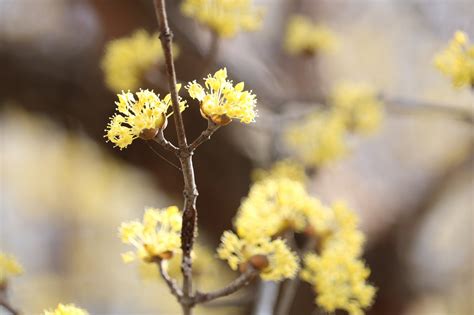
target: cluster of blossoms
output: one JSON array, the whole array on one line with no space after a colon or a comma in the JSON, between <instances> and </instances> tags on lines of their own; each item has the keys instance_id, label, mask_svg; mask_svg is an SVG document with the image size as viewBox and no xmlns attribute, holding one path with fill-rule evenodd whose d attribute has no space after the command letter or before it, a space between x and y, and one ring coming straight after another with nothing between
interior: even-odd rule
<instances>
[{"instance_id":1,"label":"cluster of blossoms","mask_svg":"<svg viewBox=\"0 0 474 315\"><path fill-rule=\"evenodd\" d=\"M20 275L23 273L23 269L21 265L14 256L8 254L3 252L0 252L0 287L5 283L7 282L8 278Z\"/></svg>"},{"instance_id":2,"label":"cluster of blossoms","mask_svg":"<svg viewBox=\"0 0 474 315\"><path fill-rule=\"evenodd\" d=\"M296 15L291 17L287 27L286 35L284 45L287 52L294 55L307 55L311 56L317 53L328 52L332 51L337 46L337 37L329 28L323 25L314 25L307 17L300 15Z\"/></svg>"},{"instance_id":3,"label":"cluster of blossoms","mask_svg":"<svg viewBox=\"0 0 474 315\"><path fill-rule=\"evenodd\" d=\"M459 88L466 86L470 87L474 87L474 44L470 44L469 39L466 33L457 30L454 37L446 49L435 56L434 63L439 70L451 79L453 86Z\"/></svg>"},{"instance_id":4,"label":"cluster of blossoms","mask_svg":"<svg viewBox=\"0 0 474 315\"><path fill-rule=\"evenodd\" d=\"M159 259L169 259L180 250L181 244L180 234L182 223L182 217L177 207L172 206L167 208L162 209L146 208L143 218L143 222L135 221L124 223L120 226L119 231L120 237L123 243L132 245L136 248L136 252L130 251L122 254L123 262L130 262L136 259L146 262L153 262Z\"/></svg>"},{"instance_id":5,"label":"cluster of blossoms","mask_svg":"<svg viewBox=\"0 0 474 315\"><path fill-rule=\"evenodd\" d=\"M130 92L123 92L118 95L117 109L118 113L112 116L106 130L106 138L121 149L125 148L138 138L149 140L153 139L159 131L167 127L167 119L172 113L168 113L171 107L171 97L169 93L162 99L152 91L146 90L141 90L134 94ZM189 83L186 87L191 98L196 99L200 102L200 109L202 116L218 125L225 125L235 119L247 124L255 121L257 115L256 108L256 96L250 92L244 90L244 82L239 83L234 86L232 81L227 80L227 72L225 68L216 72L213 76L209 75L205 80L205 88L195 81ZM187 107L186 101L178 97L181 112ZM177 84L178 92L181 86Z\"/></svg>"},{"instance_id":6,"label":"cluster of blossoms","mask_svg":"<svg viewBox=\"0 0 474 315\"><path fill-rule=\"evenodd\" d=\"M357 219L353 212L343 203L337 203L332 206L332 215L326 218L328 222L324 225L328 228L320 239L320 252L306 254L304 258L304 268L301 273L301 278L311 284L317 294L316 303L330 313L338 309L344 309L351 315L363 315L363 309L371 306L375 293L375 288L366 282L370 272L360 257L365 236L357 229Z\"/></svg>"},{"instance_id":7,"label":"cluster of blossoms","mask_svg":"<svg viewBox=\"0 0 474 315\"><path fill-rule=\"evenodd\" d=\"M349 130L360 133L369 133L379 129L383 118L383 103L377 98L377 94L373 87L367 84L361 83L355 83L345 82L335 86L330 96L330 100L336 115L340 117L344 120L345 124Z\"/></svg>"},{"instance_id":8,"label":"cluster of blossoms","mask_svg":"<svg viewBox=\"0 0 474 315\"><path fill-rule=\"evenodd\" d=\"M44 311L44 315L89 315L89 313L85 310L77 307L73 304L68 304L66 305L60 304L53 310L46 310Z\"/></svg>"},{"instance_id":9,"label":"cluster of blossoms","mask_svg":"<svg viewBox=\"0 0 474 315\"><path fill-rule=\"evenodd\" d=\"M258 8L253 5L253 0L185 0L182 4L181 9L184 15L195 18L199 23L204 25L221 37L228 38L235 36L240 31L254 31L260 28L262 21L263 12L261 8Z\"/></svg>"},{"instance_id":10,"label":"cluster of blossoms","mask_svg":"<svg viewBox=\"0 0 474 315\"><path fill-rule=\"evenodd\" d=\"M316 303L326 311L331 312L341 309L348 311L352 315L362 314L362 309L370 307L375 293L375 288L366 282L370 272L360 258L364 242L364 236L358 229L357 216L343 203L339 202L329 206L325 206L317 199L309 195L304 185L307 179L302 171L302 167L290 160L277 162L269 171L258 170L254 173L258 180L252 186L248 196L243 202L236 217L235 224L239 236L251 239L262 237L274 238L284 234L289 231L296 233L303 233L309 238L317 241L316 251L304 254L304 268L300 274L301 278L312 285L317 295ZM239 260L235 257L231 257L235 267ZM233 243L237 242L234 236Z\"/></svg>"},{"instance_id":11,"label":"cluster of blossoms","mask_svg":"<svg viewBox=\"0 0 474 315\"><path fill-rule=\"evenodd\" d=\"M108 140L113 143L121 149L125 148L132 143L133 140L139 137L148 140L154 138L160 129L165 128L167 123L168 111L171 106L171 97L169 93L163 100L156 94L152 91L146 90L141 90L135 93L136 97L131 92L123 92L117 96L119 100L116 104L118 113L111 118L106 130ZM179 99L180 107L183 111L186 106L186 102Z\"/></svg>"},{"instance_id":12,"label":"cluster of blossoms","mask_svg":"<svg viewBox=\"0 0 474 315\"><path fill-rule=\"evenodd\" d=\"M254 182L266 179L271 177L277 179L284 178L292 180L303 183L306 183L308 179L304 168L302 165L290 159L286 159L284 160L280 160L274 163L269 170L261 169L257 169L252 172L252 178Z\"/></svg>"},{"instance_id":13,"label":"cluster of blossoms","mask_svg":"<svg viewBox=\"0 0 474 315\"><path fill-rule=\"evenodd\" d=\"M238 269L243 272L247 269L249 264L254 268L260 271L260 277L265 280L270 281L279 281L285 278L294 278L298 269L298 259L295 253L290 250L285 242L281 239L272 239L264 236L249 238L243 238L230 231L225 231L222 236L220 245L217 251L219 258L227 261L232 270Z\"/></svg>"},{"instance_id":14,"label":"cluster of blossoms","mask_svg":"<svg viewBox=\"0 0 474 315\"><path fill-rule=\"evenodd\" d=\"M218 125L224 125L228 123L233 119L238 119L242 122L247 124L255 121L256 113L256 96L250 91L244 91L244 83L240 82L234 86L232 81L227 80L227 70L224 68L217 71L213 76L209 75L205 79L205 88L195 81L189 83L186 87L191 98L198 100L200 103L201 114L206 118L211 120Z\"/></svg>"},{"instance_id":15,"label":"cluster of blossoms","mask_svg":"<svg viewBox=\"0 0 474 315\"><path fill-rule=\"evenodd\" d=\"M130 37L117 39L109 42L106 47L105 54L102 61L102 67L104 71L106 84L112 90L116 92L129 89L134 90L138 89L147 73L155 65L161 62L164 58L163 51L157 34L149 34L144 30L138 30ZM175 57L179 52L177 46L173 46L174 53Z\"/></svg>"},{"instance_id":16,"label":"cluster of blossoms","mask_svg":"<svg viewBox=\"0 0 474 315\"><path fill-rule=\"evenodd\" d=\"M383 104L377 97L375 90L370 86L366 84L350 83L343 83L336 86L329 97L331 106L329 110L319 110L306 117L304 121L292 126L286 131L285 138L286 142L304 164L313 167L317 167L326 165L344 156L348 152L347 137L349 133L354 133L367 134L376 130L380 127L383 117Z\"/></svg>"},{"instance_id":17,"label":"cluster of blossoms","mask_svg":"<svg viewBox=\"0 0 474 315\"><path fill-rule=\"evenodd\" d=\"M323 111L317 111L307 117L301 122L290 127L286 132L285 139L289 147L294 150L299 159L306 165L314 167L326 165L344 156L347 152L347 145L345 140L346 130L344 120L331 112Z\"/></svg>"}]
</instances>

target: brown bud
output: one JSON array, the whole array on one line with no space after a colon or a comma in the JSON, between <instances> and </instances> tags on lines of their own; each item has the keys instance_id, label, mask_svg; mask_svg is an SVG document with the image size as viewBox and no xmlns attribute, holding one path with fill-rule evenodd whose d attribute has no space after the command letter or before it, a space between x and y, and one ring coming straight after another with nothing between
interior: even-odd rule
<instances>
[{"instance_id":1,"label":"brown bud","mask_svg":"<svg viewBox=\"0 0 474 315\"><path fill-rule=\"evenodd\" d=\"M166 251L162 253L161 253L158 255L161 259L166 260L171 259L173 256L173 252L171 251Z\"/></svg>"},{"instance_id":2,"label":"brown bud","mask_svg":"<svg viewBox=\"0 0 474 315\"><path fill-rule=\"evenodd\" d=\"M312 237L316 236L316 232L312 226L309 225L305 228L304 233L305 234L309 236Z\"/></svg>"},{"instance_id":3,"label":"brown bud","mask_svg":"<svg viewBox=\"0 0 474 315\"><path fill-rule=\"evenodd\" d=\"M154 128L143 129L139 135L140 138L144 140L151 140L156 137L159 131L166 128L168 121L165 114L162 114L160 118L155 122L156 127Z\"/></svg>"},{"instance_id":4,"label":"brown bud","mask_svg":"<svg viewBox=\"0 0 474 315\"><path fill-rule=\"evenodd\" d=\"M245 273L247 271L248 267L248 263L247 262L239 264L239 270L241 273Z\"/></svg>"},{"instance_id":5,"label":"brown bud","mask_svg":"<svg viewBox=\"0 0 474 315\"><path fill-rule=\"evenodd\" d=\"M251 257L248 262L256 269L260 271L263 270L269 266L269 262L268 258L264 255L255 255Z\"/></svg>"},{"instance_id":6,"label":"brown bud","mask_svg":"<svg viewBox=\"0 0 474 315\"><path fill-rule=\"evenodd\" d=\"M143 129L139 135L140 138L144 140L152 140L157 134L159 130L159 128L155 128L153 129Z\"/></svg>"},{"instance_id":7,"label":"brown bud","mask_svg":"<svg viewBox=\"0 0 474 315\"><path fill-rule=\"evenodd\" d=\"M202 117L206 119L210 120L214 123L220 126L224 126L230 123L232 120L231 118L224 114L225 115L207 115L201 108L200 111Z\"/></svg>"}]
</instances>

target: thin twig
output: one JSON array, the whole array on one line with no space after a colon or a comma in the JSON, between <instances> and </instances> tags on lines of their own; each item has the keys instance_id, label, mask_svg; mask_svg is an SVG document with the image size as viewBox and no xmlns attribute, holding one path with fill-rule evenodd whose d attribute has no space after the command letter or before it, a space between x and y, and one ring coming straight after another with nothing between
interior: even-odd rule
<instances>
[{"instance_id":1,"label":"thin twig","mask_svg":"<svg viewBox=\"0 0 474 315\"><path fill-rule=\"evenodd\" d=\"M176 154L178 153L179 149L165 138L163 130L160 130L156 136L153 140L162 146L169 151L170 151Z\"/></svg>"},{"instance_id":2,"label":"thin twig","mask_svg":"<svg viewBox=\"0 0 474 315\"><path fill-rule=\"evenodd\" d=\"M403 111L430 111L451 116L467 123L472 124L474 123L474 112L472 108L468 109L457 106L453 104L447 104L437 103L412 99L403 97L391 96L383 95L383 93L380 97L383 102L386 103L389 109Z\"/></svg>"},{"instance_id":3,"label":"thin twig","mask_svg":"<svg viewBox=\"0 0 474 315\"><path fill-rule=\"evenodd\" d=\"M284 286L282 294L282 298L278 304L278 309L276 313L278 315L285 315L289 314L292 305L298 288L301 281L297 275L296 277L288 281ZM314 238L308 238L305 243L303 247L299 252L300 259L302 259L305 253L311 251L315 246L316 242ZM293 241L294 244L294 238Z\"/></svg>"},{"instance_id":4,"label":"thin twig","mask_svg":"<svg viewBox=\"0 0 474 315\"><path fill-rule=\"evenodd\" d=\"M152 147L149 142L146 142L147 146L149 147L152 152L165 161L165 162L173 167L179 171L182 171L180 167L176 165L171 161Z\"/></svg>"},{"instance_id":5,"label":"thin twig","mask_svg":"<svg viewBox=\"0 0 474 315\"><path fill-rule=\"evenodd\" d=\"M6 310L12 315L18 315L21 314L8 303L9 302L4 301L0 301L0 306L1 306Z\"/></svg>"},{"instance_id":6,"label":"thin twig","mask_svg":"<svg viewBox=\"0 0 474 315\"><path fill-rule=\"evenodd\" d=\"M162 277L163 278L170 289L171 293L177 297L177 298L179 302L182 297L182 292L175 280L170 277L166 269L166 266L164 266L165 261L164 260L160 260L156 262L158 266L159 271Z\"/></svg>"},{"instance_id":7,"label":"thin twig","mask_svg":"<svg viewBox=\"0 0 474 315\"><path fill-rule=\"evenodd\" d=\"M7 296L7 283L6 281L0 284L0 306L4 308L6 310L12 315L18 315L21 313L13 307L11 305L8 301Z\"/></svg>"},{"instance_id":8,"label":"thin twig","mask_svg":"<svg viewBox=\"0 0 474 315\"><path fill-rule=\"evenodd\" d=\"M221 297L229 295L248 285L251 281L257 277L258 271L250 266L248 269L237 278L225 287L218 290L212 292L204 293L197 291L195 299L196 303L203 303L208 302Z\"/></svg>"},{"instance_id":9,"label":"thin twig","mask_svg":"<svg viewBox=\"0 0 474 315\"><path fill-rule=\"evenodd\" d=\"M189 146L189 151L192 152L203 143L209 140L213 133L218 130L220 126L216 124L209 119L208 121L208 125L207 129L202 132L200 136L193 141Z\"/></svg>"},{"instance_id":10,"label":"thin twig","mask_svg":"<svg viewBox=\"0 0 474 315\"><path fill-rule=\"evenodd\" d=\"M164 0L154 0L155 10L159 26L161 43L164 52L168 82L172 102L173 114L178 142L178 149L177 154L180 161L183 175L184 185L183 196L184 194L183 220L181 234L181 243L183 254L181 268L183 275L183 297L180 301L185 315L192 314L192 308L194 305L194 301L192 283L192 264L191 253L196 233L197 223L197 218L196 201L198 194L196 185L192 160L192 153L188 148L183 120L180 109L176 83L176 76L171 45L173 36L168 24L166 9Z\"/></svg>"}]
</instances>

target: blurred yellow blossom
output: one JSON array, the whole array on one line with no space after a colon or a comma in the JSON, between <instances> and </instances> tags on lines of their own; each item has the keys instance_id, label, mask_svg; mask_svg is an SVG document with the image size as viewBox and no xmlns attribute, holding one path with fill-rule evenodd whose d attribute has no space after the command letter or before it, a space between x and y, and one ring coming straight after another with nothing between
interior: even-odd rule
<instances>
[{"instance_id":1,"label":"blurred yellow blossom","mask_svg":"<svg viewBox=\"0 0 474 315\"><path fill-rule=\"evenodd\" d=\"M66 304L68 305L59 304L55 310L46 310L44 311L44 315L88 315L89 313L85 310L78 308L73 304Z\"/></svg>"},{"instance_id":2,"label":"blurred yellow blossom","mask_svg":"<svg viewBox=\"0 0 474 315\"><path fill-rule=\"evenodd\" d=\"M144 30L138 30L129 37L123 38L110 41L105 48L105 54L102 60L102 68L104 72L107 86L112 90L116 92L123 90L135 90L139 88L147 71L164 60L164 56L160 41L157 34L149 34ZM173 46L174 57L178 55L179 51L176 46Z\"/></svg>"},{"instance_id":3,"label":"blurred yellow blossom","mask_svg":"<svg viewBox=\"0 0 474 315\"><path fill-rule=\"evenodd\" d=\"M383 116L383 104L377 97L376 92L369 84L347 83L339 83L332 91L330 98L335 114L340 116L345 122L349 130L362 133L369 133L377 130L382 122Z\"/></svg>"},{"instance_id":4,"label":"blurred yellow blossom","mask_svg":"<svg viewBox=\"0 0 474 315\"><path fill-rule=\"evenodd\" d=\"M241 31L254 31L259 29L261 25L263 12L261 8L254 7L253 0L186 0L182 2L181 11L187 16L195 18L198 22L206 26L222 38L229 38L234 36Z\"/></svg>"},{"instance_id":5,"label":"blurred yellow blossom","mask_svg":"<svg viewBox=\"0 0 474 315\"><path fill-rule=\"evenodd\" d=\"M371 305L375 292L375 288L365 282L371 272L364 264L360 257L364 240L362 232L358 230L356 214L342 202L335 202L331 208L332 214L310 220L310 225L316 226L321 223L320 219L325 222L324 233L319 232L320 254L307 254L304 259L304 268L301 273L301 278L313 285L317 295L316 303L330 313L338 309L343 309L354 315L363 314L362 309Z\"/></svg>"},{"instance_id":6,"label":"blurred yellow blossom","mask_svg":"<svg viewBox=\"0 0 474 315\"><path fill-rule=\"evenodd\" d=\"M362 309L369 307L372 303L373 298L375 294L375 288L365 282L370 273L370 271L361 260L355 258L340 250L326 250L321 255L313 254L307 254L304 258L304 268L301 273L301 277L306 281L313 285L317 294L316 303L327 312L333 312L337 309L345 310L351 315L358 315L363 314Z\"/></svg>"},{"instance_id":7,"label":"blurred yellow blossom","mask_svg":"<svg viewBox=\"0 0 474 315\"><path fill-rule=\"evenodd\" d=\"M248 91L244 91L244 83L240 82L234 86L232 81L227 80L227 70L224 68L217 71L213 76L209 75L205 80L205 88L194 81L189 83L186 87L191 98L196 99L200 102L200 107L202 115L217 124L224 125L228 123L233 119L238 119L242 122L247 124L255 121L256 115L256 96Z\"/></svg>"},{"instance_id":8,"label":"blurred yellow blossom","mask_svg":"<svg viewBox=\"0 0 474 315\"><path fill-rule=\"evenodd\" d=\"M467 34L461 31L457 31L454 35L454 37L444 51L437 54L434 59L435 66L444 74L450 78L454 87L459 88L466 86L470 87L474 87L474 44L471 45Z\"/></svg>"},{"instance_id":9,"label":"blurred yellow blossom","mask_svg":"<svg viewBox=\"0 0 474 315\"><path fill-rule=\"evenodd\" d=\"M136 248L136 252L127 252L122 255L124 262L130 262L136 259L139 259L145 262L151 262L157 259L170 259L176 252L180 250L181 243L180 236L182 221L181 215L177 207L172 206L167 208L161 209L147 208L144 213L143 222L135 221L127 222L122 224L119 229L120 237L123 243L132 245Z\"/></svg>"},{"instance_id":10,"label":"blurred yellow blossom","mask_svg":"<svg viewBox=\"0 0 474 315\"><path fill-rule=\"evenodd\" d=\"M295 15L290 18L287 28L284 45L287 52L293 54L313 55L316 53L325 52L329 52L333 50L337 44L337 37L329 28L323 25L314 25L307 17L300 15Z\"/></svg>"},{"instance_id":11,"label":"blurred yellow blossom","mask_svg":"<svg viewBox=\"0 0 474 315\"><path fill-rule=\"evenodd\" d=\"M239 236L248 239L258 238L262 236L267 237L271 237L283 232L287 229L291 229L295 231L303 231L306 225L306 219L304 209L306 199L309 197L304 186L301 182L295 181L285 178L276 179L270 178L265 180L259 181L252 185L247 198L244 199L238 211L235 221L235 226Z\"/></svg>"},{"instance_id":12,"label":"blurred yellow blossom","mask_svg":"<svg viewBox=\"0 0 474 315\"><path fill-rule=\"evenodd\" d=\"M261 169L257 169L252 172L252 177L253 181L263 180L268 178L272 178L276 179L281 178L285 178L297 181L305 184L307 180L307 176L304 168L301 164L289 159L284 159L286 160L281 160L274 163L269 170Z\"/></svg>"},{"instance_id":13,"label":"blurred yellow blossom","mask_svg":"<svg viewBox=\"0 0 474 315\"><path fill-rule=\"evenodd\" d=\"M15 257L6 253L2 252L0 252L0 285L4 283L8 280L9 277L17 276L23 273L23 269L22 267Z\"/></svg>"},{"instance_id":14,"label":"blurred yellow blossom","mask_svg":"<svg viewBox=\"0 0 474 315\"><path fill-rule=\"evenodd\" d=\"M297 255L290 250L285 242L281 239L272 240L267 237L263 237L256 239L246 239L240 238L235 234L229 231L225 231L222 236L220 245L217 251L219 258L227 261L232 270L236 270L240 268L241 270L246 268L247 264L251 264L255 268L259 270L261 278L268 281L279 281L288 278L294 278L299 267Z\"/></svg>"},{"instance_id":15,"label":"blurred yellow blossom","mask_svg":"<svg viewBox=\"0 0 474 315\"><path fill-rule=\"evenodd\" d=\"M163 100L156 94L152 91L146 90L141 90L135 93L136 97L130 92L123 92L117 96L120 101L116 102L118 114L113 115L108 125L106 137L117 146L121 149L125 148L132 143L133 140L139 137L146 140L152 139L158 133L159 129L165 128L167 123L167 117L172 114L167 114L168 109L171 107L171 97L168 93ZM179 98L181 110L185 109L187 103ZM182 87L178 84L178 91Z\"/></svg>"},{"instance_id":16,"label":"blurred yellow blossom","mask_svg":"<svg viewBox=\"0 0 474 315\"><path fill-rule=\"evenodd\" d=\"M312 167L317 167L326 165L344 156L347 151L347 146L345 138L346 132L345 123L343 119L332 112L317 111L306 118L297 124L295 124L286 130L285 137L286 142L296 155L306 165Z\"/></svg>"}]
</instances>

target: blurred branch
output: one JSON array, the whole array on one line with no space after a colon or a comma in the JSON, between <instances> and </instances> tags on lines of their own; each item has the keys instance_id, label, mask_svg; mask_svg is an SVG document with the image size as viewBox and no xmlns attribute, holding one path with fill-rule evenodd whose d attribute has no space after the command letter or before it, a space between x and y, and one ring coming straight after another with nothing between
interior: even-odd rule
<instances>
[{"instance_id":1,"label":"blurred branch","mask_svg":"<svg viewBox=\"0 0 474 315\"><path fill-rule=\"evenodd\" d=\"M4 308L6 310L12 315L20 315L20 312L13 307L11 305L8 301L7 296L7 285L6 280L4 283L0 284L0 306Z\"/></svg>"},{"instance_id":2,"label":"blurred branch","mask_svg":"<svg viewBox=\"0 0 474 315\"><path fill-rule=\"evenodd\" d=\"M298 288L301 281L297 274L293 279L287 281L287 282L283 288L282 297L278 305L276 315L285 315L290 314L291 307ZM299 256L301 261L303 260L304 254L312 250L316 243L314 238L308 238L305 243L302 249L298 251ZM294 239L294 233L290 240L293 248L296 248L296 243Z\"/></svg>"},{"instance_id":3,"label":"blurred branch","mask_svg":"<svg viewBox=\"0 0 474 315\"><path fill-rule=\"evenodd\" d=\"M212 292L205 293L197 292L195 298L195 303L203 303L208 302L221 297L229 295L248 285L251 281L257 277L258 271L251 266L249 266L247 270L240 275L240 276L223 288Z\"/></svg>"},{"instance_id":4,"label":"blurred branch","mask_svg":"<svg viewBox=\"0 0 474 315\"><path fill-rule=\"evenodd\" d=\"M446 115L452 116L457 119L461 120L467 123L472 124L474 123L474 114L473 110L466 109L452 104L445 104L416 100L403 97L392 96L388 96L384 94L380 95L381 100L385 102L388 108L394 110L406 111L410 112L417 111L430 111L435 112Z\"/></svg>"}]
</instances>

